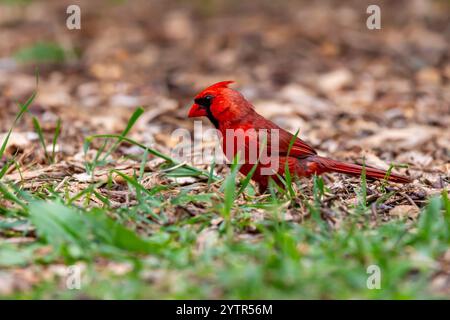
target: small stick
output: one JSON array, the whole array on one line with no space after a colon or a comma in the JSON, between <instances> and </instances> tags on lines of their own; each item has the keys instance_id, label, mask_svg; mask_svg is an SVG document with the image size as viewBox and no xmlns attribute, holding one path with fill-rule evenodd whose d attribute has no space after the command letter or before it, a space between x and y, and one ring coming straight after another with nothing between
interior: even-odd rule
<instances>
[{"instance_id":1,"label":"small stick","mask_svg":"<svg viewBox=\"0 0 450 320\"><path fill-rule=\"evenodd\" d=\"M403 197L409 201L412 205L419 209L420 209L414 201L405 193L400 193Z\"/></svg>"}]
</instances>

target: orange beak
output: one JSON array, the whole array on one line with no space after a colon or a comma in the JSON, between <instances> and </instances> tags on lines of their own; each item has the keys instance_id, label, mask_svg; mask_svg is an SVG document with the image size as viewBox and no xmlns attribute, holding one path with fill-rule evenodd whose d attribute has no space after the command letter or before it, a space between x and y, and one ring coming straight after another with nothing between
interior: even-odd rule
<instances>
[{"instance_id":1,"label":"orange beak","mask_svg":"<svg viewBox=\"0 0 450 320\"><path fill-rule=\"evenodd\" d=\"M207 116L206 110L202 107L197 104L193 104L189 112L188 117L192 118L193 117L198 117Z\"/></svg>"}]
</instances>

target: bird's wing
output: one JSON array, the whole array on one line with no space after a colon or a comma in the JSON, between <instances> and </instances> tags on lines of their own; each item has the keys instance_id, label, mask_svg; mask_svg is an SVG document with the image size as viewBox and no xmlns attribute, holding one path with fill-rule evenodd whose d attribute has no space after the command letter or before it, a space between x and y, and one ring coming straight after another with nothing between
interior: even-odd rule
<instances>
[{"instance_id":1,"label":"bird's wing","mask_svg":"<svg viewBox=\"0 0 450 320\"><path fill-rule=\"evenodd\" d=\"M282 156L287 156L297 158L305 158L314 155L318 155L314 148L299 138L295 138L292 134L279 127L273 127L268 129L271 130L276 129L278 134L267 133L266 139L269 153L273 155ZM289 147L292 142L292 139L295 139L292 146L289 152ZM257 140L259 141L261 137Z\"/></svg>"},{"instance_id":2,"label":"bird's wing","mask_svg":"<svg viewBox=\"0 0 450 320\"><path fill-rule=\"evenodd\" d=\"M313 147L308 144L299 138L295 138L295 141L294 141L290 151L289 152L289 147L292 142L292 138L293 140L295 136L284 130L282 128L280 131L280 155L285 156L297 157L302 158L317 154Z\"/></svg>"},{"instance_id":3,"label":"bird's wing","mask_svg":"<svg viewBox=\"0 0 450 320\"><path fill-rule=\"evenodd\" d=\"M288 153L290 144L294 138L294 135L283 129L271 121L268 120L257 114L255 119L251 122L247 123L245 127L241 125L240 127L245 130L250 128L258 130L268 130L270 131L275 129L278 134L279 140L277 145L276 141L272 141L277 135L272 136L272 133L267 132L267 137L266 137L268 149L270 152L270 154L276 153L280 156L288 156ZM304 158L317 154L313 147L297 137L294 142L289 153L289 157ZM276 150L278 147L278 151Z\"/></svg>"}]
</instances>

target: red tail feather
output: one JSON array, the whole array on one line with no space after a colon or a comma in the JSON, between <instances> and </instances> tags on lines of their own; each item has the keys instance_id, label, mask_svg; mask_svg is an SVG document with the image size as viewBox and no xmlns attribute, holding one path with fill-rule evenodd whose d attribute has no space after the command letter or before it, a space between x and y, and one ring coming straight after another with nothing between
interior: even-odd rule
<instances>
[{"instance_id":1,"label":"red tail feather","mask_svg":"<svg viewBox=\"0 0 450 320\"><path fill-rule=\"evenodd\" d=\"M320 157L314 157L314 162L318 162L321 166L322 172L335 172L347 174L355 176L360 176L363 168L362 166L355 164L341 162L326 158ZM387 171L369 167L366 166L365 169L366 173L366 177L372 178L380 180L384 179L387 175ZM400 183L407 183L412 182L408 178L398 175L391 173L387 179L389 181Z\"/></svg>"}]
</instances>

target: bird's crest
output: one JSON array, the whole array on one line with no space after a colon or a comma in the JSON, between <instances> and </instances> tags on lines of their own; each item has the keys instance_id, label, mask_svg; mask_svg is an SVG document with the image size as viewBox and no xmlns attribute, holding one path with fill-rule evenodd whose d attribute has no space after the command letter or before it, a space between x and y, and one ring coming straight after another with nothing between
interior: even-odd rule
<instances>
[{"instance_id":1,"label":"bird's crest","mask_svg":"<svg viewBox=\"0 0 450 320\"><path fill-rule=\"evenodd\" d=\"M222 88L228 88L228 85L233 83L236 81L222 81L217 83L216 83L212 85L205 89L206 90L212 90Z\"/></svg>"}]
</instances>

